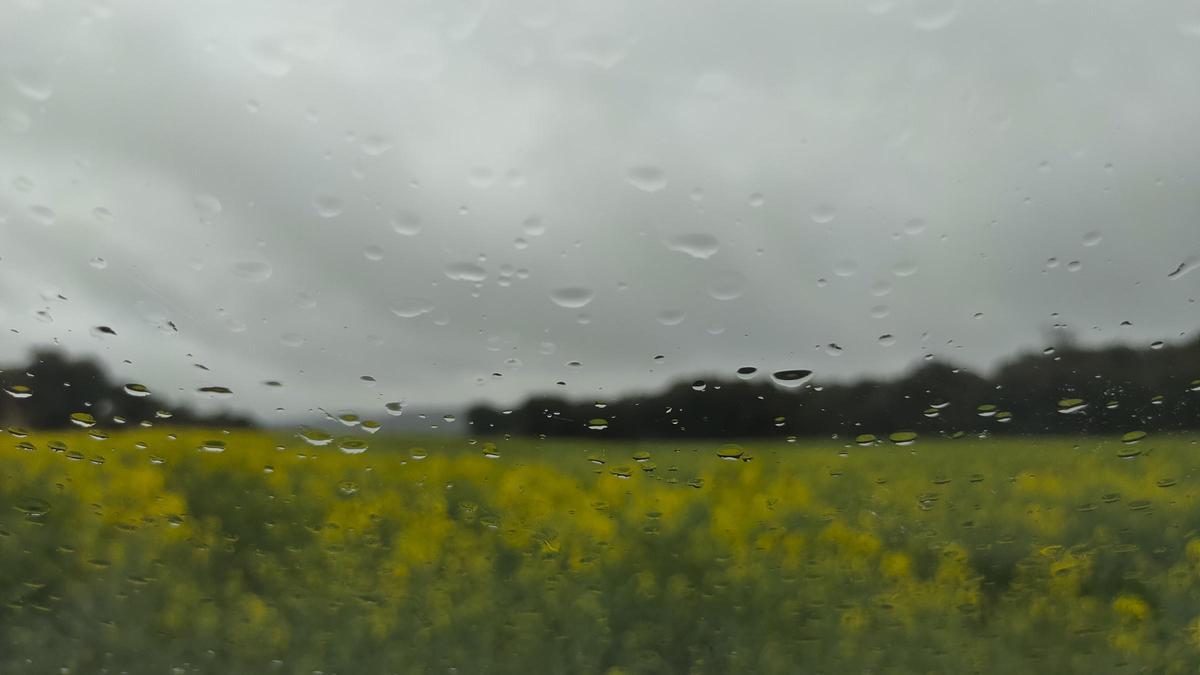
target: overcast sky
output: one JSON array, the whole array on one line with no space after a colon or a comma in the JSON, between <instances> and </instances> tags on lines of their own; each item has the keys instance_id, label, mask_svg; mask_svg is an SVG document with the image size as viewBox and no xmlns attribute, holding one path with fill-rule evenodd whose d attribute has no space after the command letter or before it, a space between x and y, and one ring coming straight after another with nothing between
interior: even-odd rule
<instances>
[{"instance_id":1,"label":"overcast sky","mask_svg":"<svg viewBox=\"0 0 1200 675\"><path fill-rule=\"evenodd\" d=\"M274 420L319 406L379 416L384 401L403 400L453 408L480 398L506 404L547 389L582 398L654 388L683 375L805 367L828 379L899 373L930 352L982 370L1021 349L1045 347L1047 326L1061 322L1090 342L1176 340L1196 335L1200 273L1167 275L1200 257L1200 4L1171 2L873 0L808 2L599 1L243 2L5 0L0 20L0 283L0 361L15 362L31 347L56 341L74 354L96 354L122 379L191 403L197 386L233 388L232 405Z\"/></svg>"}]
</instances>

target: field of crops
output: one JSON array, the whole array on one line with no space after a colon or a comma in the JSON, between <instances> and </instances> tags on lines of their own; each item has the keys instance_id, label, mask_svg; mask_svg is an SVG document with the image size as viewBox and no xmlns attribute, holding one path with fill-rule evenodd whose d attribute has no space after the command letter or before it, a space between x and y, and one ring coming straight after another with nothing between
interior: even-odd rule
<instances>
[{"instance_id":1,"label":"field of crops","mask_svg":"<svg viewBox=\"0 0 1200 675\"><path fill-rule=\"evenodd\" d=\"M10 438L0 448L0 673L412 673L1195 672L1200 665L1200 448L1190 436L1148 438L1133 446L1102 438L934 441L862 447L837 440L741 446L494 441L494 445L442 439L425 443L378 437L359 455L259 432L165 431L154 429L92 439L83 432Z\"/></svg>"}]
</instances>

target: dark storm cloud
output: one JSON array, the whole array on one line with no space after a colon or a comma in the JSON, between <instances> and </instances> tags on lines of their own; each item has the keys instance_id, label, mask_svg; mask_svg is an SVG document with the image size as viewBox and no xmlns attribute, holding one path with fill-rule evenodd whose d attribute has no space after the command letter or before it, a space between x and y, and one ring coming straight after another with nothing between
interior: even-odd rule
<instances>
[{"instance_id":1,"label":"dark storm cloud","mask_svg":"<svg viewBox=\"0 0 1200 675\"><path fill-rule=\"evenodd\" d=\"M99 353L123 378L168 391L221 383L235 389L237 402L269 417L273 408L350 407L378 413L382 401L405 399L455 406L476 398L510 401L564 379L578 397L654 387L674 376L700 372L731 374L739 366L811 368L825 378L896 372L931 352L978 368L1043 341L1046 326L1065 323L1087 340L1144 343L1193 331L1197 274L1166 279L1177 264L1200 253L1195 201L1200 17L1184 4L883 2L860 3L301 3L171 6L154 3L9 5L0 28L10 59L0 93L0 208L4 212L0 288L8 354L56 340L72 351ZM586 288L587 304L563 308L551 295L561 288ZM116 327L117 336L93 336L90 326Z\"/></svg>"}]
</instances>

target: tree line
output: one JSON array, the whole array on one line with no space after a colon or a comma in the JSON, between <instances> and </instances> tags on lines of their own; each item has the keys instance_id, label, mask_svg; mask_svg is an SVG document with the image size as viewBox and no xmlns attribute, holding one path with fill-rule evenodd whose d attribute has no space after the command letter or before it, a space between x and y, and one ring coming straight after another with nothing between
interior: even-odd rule
<instances>
[{"instance_id":1,"label":"tree line","mask_svg":"<svg viewBox=\"0 0 1200 675\"><path fill-rule=\"evenodd\" d=\"M988 433L1058 434L1121 433L1146 429L1162 431L1200 428L1200 336L1185 343L1137 349L1127 346L1083 347L1066 337L1046 351L1020 354L988 376L932 359L893 379L866 379L843 383L821 383L818 376L795 390L772 382L771 373L757 372L751 378L723 377L675 382L659 393L626 396L613 401L572 401L557 395L535 395L511 411L478 403L467 412L474 432L483 435L615 438L738 438L841 435L852 438L869 433L881 438L901 430L950 435Z\"/></svg>"},{"instance_id":2,"label":"tree line","mask_svg":"<svg viewBox=\"0 0 1200 675\"><path fill-rule=\"evenodd\" d=\"M167 406L162 399L136 383L114 383L99 363L90 358L74 358L57 349L41 348L34 351L25 362L0 369L0 386L7 395L0 395L0 421L4 426L38 429L68 428L74 421L82 426L112 427L133 426L144 422L191 426L245 427L253 425L253 420L245 415L227 412L204 414L184 406Z\"/></svg>"}]
</instances>

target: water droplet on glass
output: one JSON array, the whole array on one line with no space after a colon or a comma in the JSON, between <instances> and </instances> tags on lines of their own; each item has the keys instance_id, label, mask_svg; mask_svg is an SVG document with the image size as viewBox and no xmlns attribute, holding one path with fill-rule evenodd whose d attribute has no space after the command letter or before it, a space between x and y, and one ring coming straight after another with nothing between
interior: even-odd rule
<instances>
[{"instance_id":1,"label":"water droplet on glass","mask_svg":"<svg viewBox=\"0 0 1200 675\"><path fill-rule=\"evenodd\" d=\"M343 453L349 455L354 455L361 454L368 449L368 444L361 439L351 438L343 438L338 441L338 449Z\"/></svg>"},{"instance_id":2,"label":"water droplet on glass","mask_svg":"<svg viewBox=\"0 0 1200 675\"><path fill-rule=\"evenodd\" d=\"M422 229L422 221L419 215L409 211L402 210L394 213L390 221L393 231L404 236L413 236L419 234Z\"/></svg>"},{"instance_id":3,"label":"water droplet on glass","mask_svg":"<svg viewBox=\"0 0 1200 675\"><path fill-rule=\"evenodd\" d=\"M404 406L403 402L394 401L396 402L389 402L385 404L385 408L388 414L392 416L398 416L402 415Z\"/></svg>"},{"instance_id":4,"label":"water droplet on glass","mask_svg":"<svg viewBox=\"0 0 1200 675\"><path fill-rule=\"evenodd\" d=\"M595 298L595 293L592 289L584 287L564 287L550 291L550 299L558 306L571 309L576 309L581 308L589 304Z\"/></svg>"},{"instance_id":5,"label":"water droplet on glass","mask_svg":"<svg viewBox=\"0 0 1200 675\"><path fill-rule=\"evenodd\" d=\"M809 370L800 369L778 370L771 375L774 382L782 386L793 388L799 387L806 383L811 377L813 373Z\"/></svg>"},{"instance_id":6,"label":"water droplet on glass","mask_svg":"<svg viewBox=\"0 0 1200 675\"><path fill-rule=\"evenodd\" d=\"M99 257L94 257L89 261L89 265L94 268L100 270L106 269L108 265L107 261L103 258Z\"/></svg>"},{"instance_id":7,"label":"water droplet on glass","mask_svg":"<svg viewBox=\"0 0 1200 675\"><path fill-rule=\"evenodd\" d=\"M858 270L858 265L856 261L850 260L842 260L835 263L833 269L835 275L841 277L846 278L854 276Z\"/></svg>"},{"instance_id":8,"label":"water droplet on glass","mask_svg":"<svg viewBox=\"0 0 1200 675\"><path fill-rule=\"evenodd\" d=\"M640 190L653 193L664 189L668 183L666 173L660 168L653 165L636 165L626 169L625 176L628 183Z\"/></svg>"},{"instance_id":9,"label":"water droplet on glass","mask_svg":"<svg viewBox=\"0 0 1200 675\"><path fill-rule=\"evenodd\" d=\"M1083 236L1082 243L1084 247L1094 247L1101 243L1102 239L1102 234L1098 231L1090 231Z\"/></svg>"},{"instance_id":10,"label":"water droplet on glass","mask_svg":"<svg viewBox=\"0 0 1200 675\"><path fill-rule=\"evenodd\" d=\"M889 435L889 440L896 445L905 446L913 444L917 438L917 433L912 431L898 431Z\"/></svg>"},{"instance_id":11,"label":"water droplet on glass","mask_svg":"<svg viewBox=\"0 0 1200 675\"><path fill-rule=\"evenodd\" d=\"M221 386L206 386L197 389L197 392L205 395L210 398L230 398L233 394L232 390L227 387Z\"/></svg>"},{"instance_id":12,"label":"water droplet on glass","mask_svg":"<svg viewBox=\"0 0 1200 675\"><path fill-rule=\"evenodd\" d=\"M878 343L885 347L890 347L896 343L896 339L894 335L890 334L883 334L878 337Z\"/></svg>"},{"instance_id":13,"label":"water droplet on glass","mask_svg":"<svg viewBox=\"0 0 1200 675\"><path fill-rule=\"evenodd\" d=\"M313 203L313 207L320 216L324 218L333 218L341 214L344 209L344 202L339 198L332 195L322 194L314 198Z\"/></svg>"},{"instance_id":14,"label":"water droplet on glass","mask_svg":"<svg viewBox=\"0 0 1200 675\"><path fill-rule=\"evenodd\" d=\"M917 263L910 261L902 261L895 264L892 271L895 276L903 278L914 275L918 270Z\"/></svg>"},{"instance_id":15,"label":"water droplet on glass","mask_svg":"<svg viewBox=\"0 0 1200 675\"><path fill-rule=\"evenodd\" d=\"M707 289L710 296L715 299L725 301L737 299L743 295L747 281L745 276L735 271L728 271L720 274L710 282Z\"/></svg>"},{"instance_id":16,"label":"water droplet on glass","mask_svg":"<svg viewBox=\"0 0 1200 675\"><path fill-rule=\"evenodd\" d=\"M826 224L832 222L836 216L836 209L832 205L823 203L814 207L809 216L813 222L819 224Z\"/></svg>"},{"instance_id":17,"label":"water droplet on glass","mask_svg":"<svg viewBox=\"0 0 1200 675\"><path fill-rule=\"evenodd\" d=\"M942 29L948 26L956 19L959 9L958 0L913 0L912 9L912 24L916 29L924 31L934 31Z\"/></svg>"},{"instance_id":18,"label":"water droplet on glass","mask_svg":"<svg viewBox=\"0 0 1200 675\"><path fill-rule=\"evenodd\" d=\"M1200 256L1194 256L1186 259L1177 266L1173 271L1168 274L1168 279L1176 279L1185 275L1200 266Z\"/></svg>"},{"instance_id":19,"label":"water droplet on glass","mask_svg":"<svg viewBox=\"0 0 1200 675\"><path fill-rule=\"evenodd\" d=\"M31 67L21 67L14 70L11 77L13 85L19 93L34 101L43 102L47 100L52 96L54 89L53 85L46 73Z\"/></svg>"},{"instance_id":20,"label":"water droplet on glass","mask_svg":"<svg viewBox=\"0 0 1200 675\"><path fill-rule=\"evenodd\" d=\"M127 395L135 397L146 397L151 394L150 390L143 384L132 383L124 385L124 391Z\"/></svg>"},{"instance_id":21,"label":"water droplet on glass","mask_svg":"<svg viewBox=\"0 0 1200 675\"><path fill-rule=\"evenodd\" d=\"M202 451L212 453L223 453L226 449L226 441L211 439L209 440L204 440L201 444L199 448Z\"/></svg>"},{"instance_id":22,"label":"water droplet on glass","mask_svg":"<svg viewBox=\"0 0 1200 675\"><path fill-rule=\"evenodd\" d=\"M719 241L715 236L705 233L687 233L670 237L665 242L666 247L673 251L684 253L692 257L700 259L706 259L711 257L719 251Z\"/></svg>"},{"instance_id":23,"label":"water droplet on glass","mask_svg":"<svg viewBox=\"0 0 1200 675\"><path fill-rule=\"evenodd\" d=\"M12 385L4 388L5 393L6 393L13 398L18 399L24 399L32 396L32 390L27 385Z\"/></svg>"},{"instance_id":24,"label":"water droplet on glass","mask_svg":"<svg viewBox=\"0 0 1200 675\"><path fill-rule=\"evenodd\" d=\"M1075 260L1068 263L1067 268L1069 272L1075 272L1081 269L1082 265L1081 261Z\"/></svg>"},{"instance_id":25,"label":"water droplet on glass","mask_svg":"<svg viewBox=\"0 0 1200 675\"><path fill-rule=\"evenodd\" d=\"M381 134L369 134L364 139L360 147L365 154L371 156L379 156L389 151L392 147L392 142L388 137Z\"/></svg>"},{"instance_id":26,"label":"water droplet on glass","mask_svg":"<svg viewBox=\"0 0 1200 675\"><path fill-rule=\"evenodd\" d=\"M89 428L95 426L96 420L93 415L83 412L76 412L69 415L71 423L84 428Z\"/></svg>"},{"instance_id":27,"label":"water droplet on glass","mask_svg":"<svg viewBox=\"0 0 1200 675\"><path fill-rule=\"evenodd\" d=\"M235 262L231 264L230 269L233 275L242 279L253 282L261 282L270 278L273 273L273 268L271 264L265 261L259 260L245 260Z\"/></svg>"},{"instance_id":28,"label":"water droplet on glass","mask_svg":"<svg viewBox=\"0 0 1200 675\"><path fill-rule=\"evenodd\" d=\"M380 246L374 245L370 245L364 248L363 253L364 256L367 260L375 262L380 261L384 258L384 251Z\"/></svg>"},{"instance_id":29,"label":"water droplet on glass","mask_svg":"<svg viewBox=\"0 0 1200 675\"><path fill-rule=\"evenodd\" d=\"M394 300L389 306L390 311L397 316L403 318L415 318L434 311L435 306L433 302L424 298L408 297Z\"/></svg>"},{"instance_id":30,"label":"water droplet on glass","mask_svg":"<svg viewBox=\"0 0 1200 675\"><path fill-rule=\"evenodd\" d=\"M764 196L760 193L754 193L749 196L748 202L751 207L756 208L761 207L765 202Z\"/></svg>"},{"instance_id":31,"label":"water droplet on glass","mask_svg":"<svg viewBox=\"0 0 1200 675\"><path fill-rule=\"evenodd\" d=\"M285 333L280 336L280 341L284 346L296 348L302 346L306 339L301 335L297 333Z\"/></svg>"},{"instance_id":32,"label":"water droplet on glass","mask_svg":"<svg viewBox=\"0 0 1200 675\"><path fill-rule=\"evenodd\" d=\"M665 326L674 326L683 322L687 316L682 310L663 310L656 315L657 322Z\"/></svg>"},{"instance_id":33,"label":"water droplet on glass","mask_svg":"<svg viewBox=\"0 0 1200 675\"><path fill-rule=\"evenodd\" d=\"M738 378L744 380L752 378L755 376L758 370L756 367L744 366L737 369L736 374Z\"/></svg>"},{"instance_id":34,"label":"water droplet on glass","mask_svg":"<svg viewBox=\"0 0 1200 675\"><path fill-rule=\"evenodd\" d=\"M479 282L486 280L487 274L485 269L476 264L468 262L458 262L449 264L444 267L443 272L447 278L458 281Z\"/></svg>"},{"instance_id":35,"label":"water droplet on glass","mask_svg":"<svg viewBox=\"0 0 1200 675\"><path fill-rule=\"evenodd\" d=\"M745 454L745 450L742 446L734 444L727 444L718 448L717 455L720 459L725 460L732 461L740 459Z\"/></svg>"}]
</instances>

